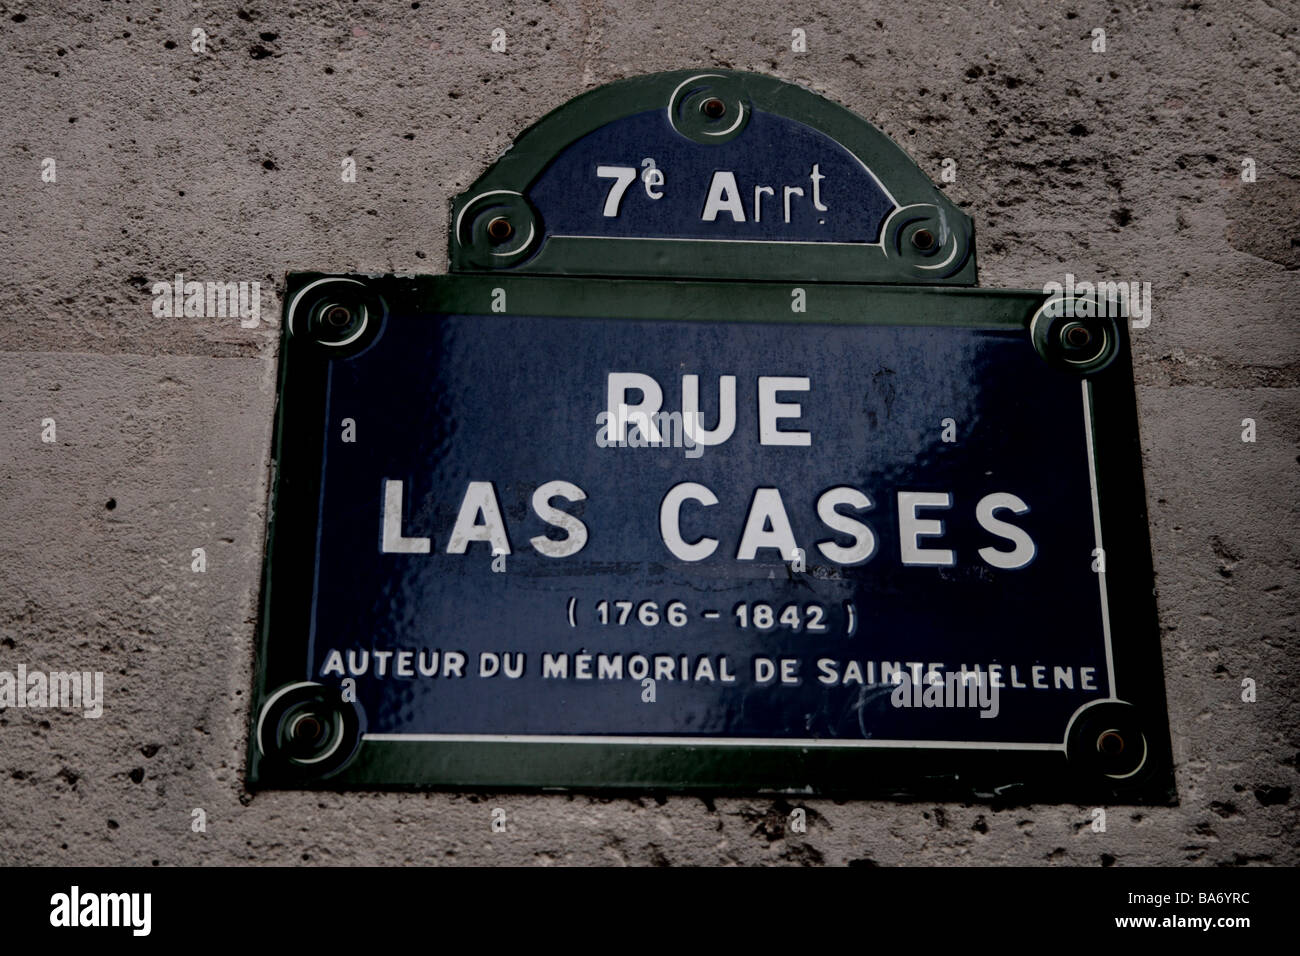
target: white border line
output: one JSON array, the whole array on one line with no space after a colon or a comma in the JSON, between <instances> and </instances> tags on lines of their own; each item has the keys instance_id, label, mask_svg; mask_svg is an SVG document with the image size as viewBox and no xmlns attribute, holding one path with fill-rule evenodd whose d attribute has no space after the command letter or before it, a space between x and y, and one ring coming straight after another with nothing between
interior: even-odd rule
<instances>
[{"instance_id":1,"label":"white border line","mask_svg":"<svg viewBox=\"0 0 1300 956\"><path fill-rule=\"evenodd\" d=\"M556 239L605 241L610 240L635 241L657 241L687 243L712 243L757 244L772 246L844 246L862 248L883 248L883 241L874 243L810 240L717 239L711 238L634 236L578 235L564 234L551 234L546 237L547 241Z\"/></svg>"},{"instance_id":2,"label":"white border line","mask_svg":"<svg viewBox=\"0 0 1300 956\"><path fill-rule=\"evenodd\" d=\"M789 739L663 736L488 734L413 734L371 733L362 735L362 740L381 742L473 742L619 744L686 747L697 746L821 748L865 748L1065 751L1064 744L1051 743L993 742L865 739L859 740L796 738Z\"/></svg>"},{"instance_id":3,"label":"white border line","mask_svg":"<svg viewBox=\"0 0 1300 956\"><path fill-rule=\"evenodd\" d=\"M1064 752L1066 743L997 742L870 739L855 740L800 738L785 739L666 736L487 734L374 734L362 734L362 739L378 742L478 742L646 745L668 747L712 746L735 747L778 747L812 749L836 749L857 748L1051 751ZM1094 428L1091 410L1090 382L1085 378L1081 384L1086 446L1096 547L1103 549L1094 450ZM1116 700L1109 609L1104 570L1098 574L1110 700Z\"/></svg>"},{"instance_id":4,"label":"white border line","mask_svg":"<svg viewBox=\"0 0 1300 956\"><path fill-rule=\"evenodd\" d=\"M1094 441L1094 424L1091 409L1091 382L1086 378L1081 382L1085 434L1096 548L1100 551L1104 569L1105 552L1103 544L1096 473ZM1098 578L1109 690L1109 699L1114 700L1118 699L1116 694L1108 596L1105 569L1096 572Z\"/></svg>"}]
</instances>

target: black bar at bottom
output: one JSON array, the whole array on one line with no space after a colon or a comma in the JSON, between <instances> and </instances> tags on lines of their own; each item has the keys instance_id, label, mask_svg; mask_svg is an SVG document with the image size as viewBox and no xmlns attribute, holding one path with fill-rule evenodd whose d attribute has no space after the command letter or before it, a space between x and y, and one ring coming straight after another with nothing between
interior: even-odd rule
<instances>
[{"instance_id":1,"label":"black bar at bottom","mask_svg":"<svg viewBox=\"0 0 1300 956\"><path fill-rule=\"evenodd\" d=\"M1294 872L1284 869L1164 869L990 868L795 870L687 869L610 872L590 869L383 869L221 867L168 869L0 869L0 924L6 942L78 934L80 942L118 940L129 946L149 940L249 946L396 942L414 935L434 946L476 940L496 950L508 938L552 939L547 948L642 939L648 944L719 937L733 944L746 936L793 935L813 944L847 937L875 941L1084 941L1098 937L1179 943L1194 935L1229 946L1261 930L1272 935L1295 926L1284 912Z\"/></svg>"}]
</instances>

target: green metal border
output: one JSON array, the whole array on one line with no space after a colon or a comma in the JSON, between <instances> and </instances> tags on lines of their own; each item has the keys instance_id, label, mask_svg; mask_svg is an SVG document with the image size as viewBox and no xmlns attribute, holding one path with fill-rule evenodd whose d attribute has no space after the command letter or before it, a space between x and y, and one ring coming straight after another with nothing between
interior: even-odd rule
<instances>
[{"instance_id":1,"label":"green metal border","mask_svg":"<svg viewBox=\"0 0 1300 956\"><path fill-rule=\"evenodd\" d=\"M497 290L504 291L508 315L737 322L821 323L859 325L928 325L947 327L1026 328L1034 312L1048 298L1041 291L921 286L873 286L869 290L855 284L648 280L547 277L543 282L533 277L495 275L491 276L425 276L407 291L421 312L490 315ZM792 313L792 291L803 289L806 312Z\"/></svg>"},{"instance_id":2,"label":"green metal border","mask_svg":"<svg viewBox=\"0 0 1300 956\"><path fill-rule=\"evenodd\" d=\"M977 280L973 221L953 205L898 145L864 118L810 90L769 76L728 70L687 70L648 75L611 83L574 98L525 130L493 166L453 201L449 223L449 260L451 273L498 272L587 276L730 278L973 286ZM482 266L482 251L463 241L462 213L481 195L498 191L527 195L530 185L566 147L597 129L625 117L660 108L667 109L671 95L684 81L698 76L718 77L721 84L756 108L794 120L826 134L861 160L893 195L900 208L920 205L934 208L935 214L926 214L932 228L950 230L958 247L951 273L935 273L929 259L902 241L892 255L884 253L891 237L882 236L882 246L848 246L811 242L721 243L697 240L654 240L552 237L531 257L499 269ZM516 197L507 201L518 207L526 202Z\"/></svg>"}]
</instances>

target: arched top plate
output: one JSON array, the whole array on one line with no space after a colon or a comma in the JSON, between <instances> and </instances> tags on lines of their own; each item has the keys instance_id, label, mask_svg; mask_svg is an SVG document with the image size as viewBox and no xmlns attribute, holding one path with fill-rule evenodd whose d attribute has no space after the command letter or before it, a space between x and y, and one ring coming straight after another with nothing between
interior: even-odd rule
<instances>
[{"instance_id":1,"label":"arched top plate","mask_svg":"<svg viewBox=\"0 0 1300 956\"><path fill-rule=\"evenodd\" d=\"M483 176L453 201L449 258L451 272L691 278L718 278L963 285L976 284L973 225L896 144L867 121L810 90L763 75L723 70L657 73L612 83L577 97L531 126Z\"/></svg>"}]
</instances>

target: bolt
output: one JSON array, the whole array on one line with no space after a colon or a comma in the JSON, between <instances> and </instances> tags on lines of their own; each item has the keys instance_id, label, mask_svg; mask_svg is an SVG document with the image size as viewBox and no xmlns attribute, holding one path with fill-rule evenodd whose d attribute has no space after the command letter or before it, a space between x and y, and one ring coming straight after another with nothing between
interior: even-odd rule
<instances>
[{"instance_id":1,"label":"bolt","mask_svg":"<svg viewBox=\"0 0 1300 956\"><path fill-rule=\"evenodd\" d=\"M703 114L710 119L715 120L722 118L726 112L726 105L720 98L712 97L703 101L700 108Z\"/></svg>"},{"instance_id":2,"label":"bolt","mask_svg":"<svg viewBox=\"0 0 1300 956\"><path fill-rule=\"evenodd\" d=\"M1092 339L1092 334L1089 329L1079 323L1066 328L1064 335L1065 341L1068 346L1079 349L1087 347L1090 343Z\"/></svg>"},{"instance_id":3,"label":"bolt","mask_svg":"<svg viewBox=\"0 0 1300 956\"><path fill-rule=\"evenodd\" d=\"M315 744L320 738L324 729L323 724L319 718L312 714L303 714L293 721L290 731L290 737L296 744Z\"/></svg>"},{"instance_id":4,"label":"bolt","mask_svg":"<svg viewBox=\"0 0 1300 956\"><path fill-rule=\"evenodd\" d=\"M1117 730L1108 730L1099 735L1097 742L1097 748L1100 753L1109 756L1117 756L1122 753L1125 747L1124 739Z\"/></svg>"}]
</instances>

